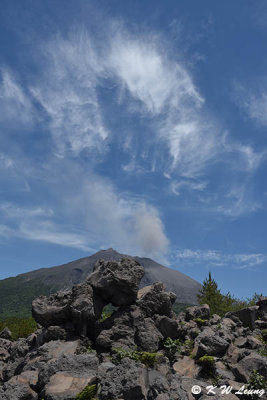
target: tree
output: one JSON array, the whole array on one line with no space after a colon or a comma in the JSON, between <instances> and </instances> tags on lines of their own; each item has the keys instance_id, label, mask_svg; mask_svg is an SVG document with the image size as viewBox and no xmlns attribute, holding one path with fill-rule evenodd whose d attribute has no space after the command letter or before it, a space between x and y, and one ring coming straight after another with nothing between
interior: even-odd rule
<instances>
[{"instance_id":1,"label":"tree","mask_svg":"<svg viewBox=\"0 0 267 400\"><path fill-rule=\"evenodd\" d=\"M198 295L199 304L208 304L210 308L211 315L216 313L217 314L222 315L223 311L222 303L223 301L223 296L218 288L218 286L215 280L211 278L211 274L209 271L209 275L208 278L204 280L203 285Z\"/></svg>"},{"instance_id":2,"label":"tree","mask_svg":"<svg viewBox=\"0 0 267 400\"><path fill-rule=\"evenodd\" d=\"M211 276L210 271L208 278L204 280L203 285L198 295L199 304L208 304L210 308L211 315L216 314L223 316L230 311L236 311L243 308L256 304L259 299L260 295L255 293L253 297L246 300L241 300L232 296L229 292L225 295L221 293L220 289L218 289L218 285L215 280Z\"/></svg>"}]
</instances>

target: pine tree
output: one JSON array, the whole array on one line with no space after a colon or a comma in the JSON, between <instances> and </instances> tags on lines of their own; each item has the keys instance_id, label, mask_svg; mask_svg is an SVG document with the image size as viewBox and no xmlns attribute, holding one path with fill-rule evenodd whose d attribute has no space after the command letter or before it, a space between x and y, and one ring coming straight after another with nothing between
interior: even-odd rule
<instances>
[{"instance_id":1,"label":"pine tree","mask_svg":"<svg viewBox=\"0 0 267 400\"><path fill-rule=\"evenodd\" d=\"M208 304L210 308L210 311L211 315L216 314L214 313L221 315L224 311L223 309L224 297L221 293L215 280L211 278L211 274L209 271L209 274L208 278L204 280L202 288L198 296L199 304Z\"/></svg>"}]
</instances>

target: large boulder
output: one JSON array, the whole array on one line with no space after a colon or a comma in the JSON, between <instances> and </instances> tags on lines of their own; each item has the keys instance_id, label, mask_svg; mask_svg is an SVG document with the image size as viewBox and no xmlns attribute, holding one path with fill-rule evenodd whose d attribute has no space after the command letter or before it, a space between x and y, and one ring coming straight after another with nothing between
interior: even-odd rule
<instances>
[{"instance_id":1,"label":"large boulder","mask_svg":"<svg viewBox=\"0 0 267 400\"><path fill-rule=\"evenodd\" d=\"M267 297L262 296L258 299L260 300L255 304L258 306L259 306L259 312L261 315L261 316L265 314L266 316L267 314Z\"/></svg>"},{"instance_id":2,"label":"large boulder","mask_svg":"<svg viewBox=\"0 0 267 400\"><path fill-rule=\"evenodd\" d=\"M209 319L210 313L210 307L206 304L204 304L200 306L193 306L186 309L185 316L185 320L188 321L198 318L205 319L203 320Z\"/></svg>"},{"instance_id":3,"label":"large boulder","mask_svg":"<svg viewBox=\"0 0 267 400\"><path fill-rule=\"evenodd\" d=\"M119 365L114 365L113 363L107 362L100 365L98 376L101 387L101 400L114 400L125 399L129 400L146 399L148 390L147 383L147 373L143 366L128 358L124 358Z\"/></svg>"},{"instance_id":4,"label":"large boulder","mask_svg":"<svg viewBox=\"0 0 267 400\"><path fill-rule=\"evenodd\" d=\"M159 342L163 339L163 336L156 327L153 320L150 318L145 318L139 325L137 331L136 329L135 338L136 342L139 348L144 351L151 352L155 352L157 351L159 346Z\"/></svg>"},{"instance_id":5,"label":"large boulder","mask_svg":"<svg viewBox=\"0 0 267 400\"><path fill-rule=\"evenodd\" d=\"M142 311L146 317L153 317L155 314L162 315L169 317L173 316L172 306L176 299L176 295L174 293L165 291L166 287L163 283L156 282L152 285L143 288L139 291L138 296L137 305Z\"/></svg>"},{"instance_id":6,"label":"large boulder","mask_svg":"<svg viewBox=\"0 0 267 400\"><path fill-rule=\"evenodd\" d=\"M184 356L184 357L180 359L173 364L173 368L176 374L180 376L185 376L195 378L197 377L201 369L201 367L196 364L194 360L190 357L188 356Z\"/></svg>"},{"instance_id":7,"label":"large boulder","mask_svg":"<svg viewBox=\"0 0 267 400\"><path fill-rule=\"evenodd\" d=\"M70 309L71 297L71 289L66 291L60 291L48 297L44 296L40 296L32 301L32 314L34 319L42 326L46 327L63 324L71 319Z\"/></svg>"},{"instance_id":8,"label":"large boulder","mask_svg":"<svg viewBox=\"0 0 267 400\"><path fill-rule=\"evenodd\" d=\"M259 308L259 306L250 306L252 307L248 307L232 312L228 312L226 315L226 317L231 318L236 317L241 321L243 325L252 329L256 328L255 327L255 321L257 320L257 316Z\"/></svg>"},{"instance_id":9,"label":"large boulder","mask_svg":"<svg viewBox=\"0 0 267 400\"><path fill-rule=\"evenodd\" d=\"M72 322L76 328L77 332L81 335L86 335L88 331L92 325L91 323L99 319L101 315L104 304L102 300L95 292L89 282L84 282L84 283L74 286L72 290L72 294L70 307L71 319Z\"/></svg>"},{"instance_id":10,"label":"large boulder","mask_svg":"<svg viewBox=\"0 0 267 400\"><path fill-rule=\"evenodd\" d=\"M160 315L156 315L154 319L157 327L159 331L160 331L164 338L171 337L169 338L175 339L178 337L178 333L179 325L177 320L175 319Z\"/></svg>"},{"instance_id":11,"label":"large boulder","mask_svg":"<svg viewBox=\"0 0 267 400\"><path fill-rule=\"evenodd\" d=\"M144 269L136 260L124 258L120 262L112 261L99 260L96 264L94 271L88 278L88 281L94 289L102 298L106 304L111 303L115 306L119 306L132 304L136 299L140 282L144 274Z\"/></svg>"},{"instance_id":12,"label":"large boulder","mask_svg":"<svg viewBox=\"0 0 267 400\"><path fill-rule=\"evenodd\" d=\"M113 348L123 347L124 348L135 348L135 333L134 320L132 316L129 307L124 310L119 310L113 314L113 316L108 320L101 324L99 328L100 332L96 339L96 343L99 347L107 350L111 350Z\"/></svg>"},{"instance_id":13,"label":"large boulder","mask_svg":"<svg viewBox=\"0 0 267 400\"><path fill-rule=\"evenodd\" d=\"M255 369L258 373L264 377L267 377L267 358L260 355L255 352L254 352L241 359L237 364L232 366L232 371L237 379L238 380L244 382L248 382L249 378L252 373Z\"/></svg>"},{"instance_id":14,"label":"large boulder","mask_svg":"<svg viewBox=\"0 0 267 400\"><path fill-rule=\"evenodd\" d=\"M100 318L104 303L87 281L83 283L75 286L71 289L73 290L61 291L48 297L44 296L40 296L32 302L32 314L35 320L44 327L48 328L52 326L65 326L71 322L74 327L75 325L76 332L81 335L86 335L91 323Z\"/></svg>"},{"instance_id":15,"label":"large boulder","mask_svg":"<svg viewBox=\"0 0 267 400\"><path fill-rule=\"evenodd\" d=\"M200 333L196 339L195 344L194 350L193 351L196 356L196 358L199 358L205 355L216 356L222 356L226 351L229 346L229 342L224 339L211 329L210 328L206 328Z\"/></svg>"},{"instance_id":16,"label":"large boulder","mask_svg":"<svg viewBox=\"0 0 267 400\"><path fill-rule=\"evenodd\" d=\"M46 385L43 392L45 395L45 399L50 400L73 400L87 385L91 385L96 383L96 372L88 370L88 372L78 373L80 372L62 371L56 372L50 379Z\"/></svg>"}]
</instances>

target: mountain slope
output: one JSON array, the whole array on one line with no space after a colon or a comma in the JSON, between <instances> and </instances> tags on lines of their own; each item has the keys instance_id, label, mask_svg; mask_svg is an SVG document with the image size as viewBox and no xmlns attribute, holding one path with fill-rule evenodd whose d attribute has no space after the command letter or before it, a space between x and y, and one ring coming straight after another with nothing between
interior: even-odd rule
<instances>
[{"instance_id":1,"label":"mountain slope","mask_svg":"<svg viewBox=\"0 0 267 400\"><path fill-rule=\"evenodd\" d=\"M91 256L79 259L66 264L49 268L44 268L2 280L0 280L0 317L4 317L10 315L26 315L30 313L32 300L41 294L48 295L56 291L61 288L66 288L83 281L92 271L95 264L98 259L112 260L119 260L125 256L112 249L97 252ZM177 294L177 303L193 304L197 304L197 294L202 285L181 272L163 266L148 258L132 257L139 261L146 271L140 287L148 285L156 281L160 281L165 283L167 290L171 290Z\"/></svg>"}]
</instances>

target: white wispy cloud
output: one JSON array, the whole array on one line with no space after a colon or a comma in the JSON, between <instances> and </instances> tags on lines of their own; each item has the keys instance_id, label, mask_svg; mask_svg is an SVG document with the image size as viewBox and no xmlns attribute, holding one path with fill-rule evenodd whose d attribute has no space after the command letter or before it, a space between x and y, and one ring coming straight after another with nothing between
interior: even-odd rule
<instances>
[{"instance_id":1,"label":"white wispy cloud","mask_svg":"<svg viewBox=\"0 0 267 400\"><path fill-rule=\"evenodd\" d=\"M103 70L91 40L85 30L80 30L78 33L72 32L67 39L60 36L42 46L42 50L44 54L43 66L41 68L41 72L37 82L31 86L31 92L33 96L43 108L46 114L51 133L57 145L58 151L62 156L65 151L72 150L76 155L85 149L94 149L103 150L104 142L108 135L108 130L103 121L101 107L99 102L96 88L98 84L98 78L102 75Z\"/></svg>"},{"instance_id":2,"label":"white wispy cloud","mask_svg":"<svg viewBox=\"0 0 267 400\"><path fill-rule=\"evenodd\" d=\"M259 202L254 200L249 192L249 184L245 182L246 183L233 185L224 195L222 203L215 207L215 211L221 213L231 217L237 217L243 214L248 213L254 212L263 207Z\"/></svg>"},{"instance_id":3,"label":"white wispy cloud","mask_svg":"<svg viewBox=\"0 0 267 400\"><path fill-rule=\"evenodd\" d=\"M181 249L173 252L171 258L173 263L179 262L180 264L203 265L203 264L207 267L225 267L238 269L242 269L255 267L264 264L267 260L267 256L261 253L243 254L226 254L219 251L213 250L199 250L185 249Z\"/></svg>"},{"instance_id":4,"label":"white wispy cloud","mask_svg":"<svg viewBox=\"0 0 267 400\"><path fill-rule=\"evenodd\" d=\"M15 76L13 72L6 68L0 68L0 121L7 121L12 124L17 122L21 124L30 125L32 124L34 117L31 100L28 93L24 89Z\"/></svg>"},{"instance_id":5,"label":"white wispy cloud","mask_svg":"<svg viewBox=\"0 0 267 400\"><path fill-rule=\"evenodd\" d=\"M234 93L233 97L238 106L245 112L245 116L247 116L260 126L267 127L267 77L258 77L248 83L243 85L242 83L238 82L234 82Z\"/></svg>"},{"instance_id":6,"label":"white wispy cloud","mask_svg":"<svg viewBox=\"0 0 267 400\"><path fill-rule=\"evenodd\" d=\"M52 209L51 208L38 206L38 207L25 207L15 205L11 203L1 203L0 206L0 212L4 218L11 219L16 219L20 218L21 219L26 220L30 218L41 217L51 217L54 213Z\"/></svg>"},{"instance_id":7,"label":"white wispy cloud","mask_svg":"<svg viewBox=\"0 0 267 400\"><path fill-rule=\"evenodd\" d=\"M143 127L143 133L134 132L135 140L143 150L139 158L140 164L153 153L153 169L159 169L165 174L182 176L192 178L203 175L207 167L219 160L226 158L228 164L248 171L256 169L262 157L254 151L251 146L232 142L208 111L203 97L194 81L190 70L180 55L173 57L168 50L165 41L157 34L132 33L122 24L107 24L107 29L101 40L93 36L84 28L73 30L67 35L59 35L44 43L39 44L39 74L25 90L12 78L10 73L4 69L2 83L3 91L1 99L7 103L11 100L24 118L33 119L33 113L46 124L56 144L58 154L62 156L69 151L77 155L84 150L97 150L102 153L111 140L128 141L129 132L112 132L105 117L107 103L110 107L114 101L119 103L124 114L130 118L133 111ZM100 93L103 87L108 88L108 98L104 100ZM131 157L136 158L137 152L131 147L128 151ZM33 99L40 107L33 107Z\"/></svg>"},{"instance_id":8,"label":"white wispy cloud","mask_svg":"<svg viewBox=\"0 0 267 400\"><path fill-rule=\"evenodd\" d=\"M200 192L204 191L207 187L208 186L208 182L207 181L187 180L181 180L179 181L172 181L170 184L170 189L171 193L176 194L174 195L180 196L181 192L185 189L191 191L195 191Z\"/></svg>"}]
</instances>

